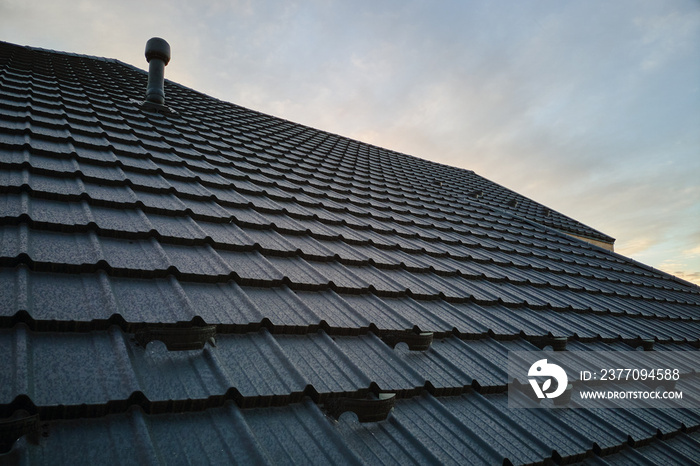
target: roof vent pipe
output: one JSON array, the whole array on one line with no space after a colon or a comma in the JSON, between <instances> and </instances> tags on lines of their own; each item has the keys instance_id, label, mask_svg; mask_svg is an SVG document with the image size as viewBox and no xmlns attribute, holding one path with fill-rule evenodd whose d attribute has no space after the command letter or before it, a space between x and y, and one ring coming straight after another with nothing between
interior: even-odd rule
<instances>
[{"instance_id":1,"label":"roof vent pipe","mask_svg":"<svg viewBox=\"0 0 700 466\"><path fill-rule=\"evenodd\" d=\"M146 93L146 102L163 105L165 101L164 84L164 68L169 63L171 56L170 45L163 39L155 37L147 40L145 51L145 56L149 65L148 83Z\"/></svg>"}]
</instances>

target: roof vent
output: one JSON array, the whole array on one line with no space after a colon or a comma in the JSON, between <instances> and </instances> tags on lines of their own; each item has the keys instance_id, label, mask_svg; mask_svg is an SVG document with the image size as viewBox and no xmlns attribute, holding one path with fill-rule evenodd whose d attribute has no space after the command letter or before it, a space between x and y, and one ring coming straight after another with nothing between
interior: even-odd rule
<instances>
[{"instance_id":1,"label":"roof vent","mask_svg":"<svg viewBox=\"0 0 700 466\"><path fill-rule=\"evenodd\" d=\"M156 104L155 106L163 106L165 102L164 83L164 72L165 66L169 63L171 56L170 45L163 39L155 37L147 41L145 51L145 56L149 65L148 81L145 100L144 104L150 106L149 104Z\"/></svg>"}]
</instances>

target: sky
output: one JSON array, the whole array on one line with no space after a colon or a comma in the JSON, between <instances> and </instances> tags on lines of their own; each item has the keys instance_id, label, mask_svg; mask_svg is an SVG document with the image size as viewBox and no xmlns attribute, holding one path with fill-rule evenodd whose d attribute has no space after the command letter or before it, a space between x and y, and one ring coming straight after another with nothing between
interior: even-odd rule
<instances>
[{"instance_id":1,"label":"sky","mask_svg":"<svg viewBox=\"0 0 700 466\"><path fill-rule=\"evenodd\" d=\"M113 58L147 70L143 47L150 37L159 36L171 43L172 59L166 70L166 78L220 99L317 128L418 157L470 170L618 239L614 251L700 285L700 0L607 0L359 1L159 1L0 0L0 41Z\"/></svg>"}]
</instances>

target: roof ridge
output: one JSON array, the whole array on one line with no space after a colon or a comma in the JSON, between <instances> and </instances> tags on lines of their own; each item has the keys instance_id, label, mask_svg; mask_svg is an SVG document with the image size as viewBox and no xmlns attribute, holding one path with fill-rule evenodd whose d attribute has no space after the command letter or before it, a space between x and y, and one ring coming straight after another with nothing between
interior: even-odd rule
<instances>
[{"instance_id":1,"label":"roof ridge","mask_svg":"<svg viewBox=\"0 0 700 466\"><path fill-rule=\"evenodd\" d=\"M68 52L59 50L28 45L22 45L6 41L0 40L0 44L12 46L32 51L62 55L80 58L86 58L106 62L126 64L128 66L133 66L114 58L103 57L95 55L75 53L76 52Z\"/></svg>"}]
</instances>

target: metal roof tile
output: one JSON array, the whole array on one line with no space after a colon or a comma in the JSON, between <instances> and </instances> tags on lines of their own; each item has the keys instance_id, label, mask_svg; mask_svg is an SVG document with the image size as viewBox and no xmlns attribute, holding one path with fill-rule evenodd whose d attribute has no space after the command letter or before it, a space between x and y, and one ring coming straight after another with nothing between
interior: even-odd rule
<instances>
[{"instance_id":1,"label":"metal roof tile","mask_svg":"<svg viewBox=\"0 0 700 466\"><path fill-rule=\"evenodd\" d=\"M422 330L427 331L451 331L453 327L450 323L433 312L436 309L428 303L435 303L432 301L417 301L411 298L381 298L381 305L389 308L381 313L386 316L392 316L393 320L403 324L403 328L407 329L416 326ZM383 320L379 320L374 323L379 324ZM400 315L400 319L395 318Z\"/></svg>"},{"instance_id":2,"label":"metal roof tile","mask_svg":"<svg viewBox=\"0 0 700 466\"><path fill-rule=\"evenodd\" d=\"M139 189L133 191L134 195L136 196L137 202L141 202L145 206L164 213L176 213L183 212L187 207L182 201L172 194L154 193Z\"/></svg>"},{"instance_id":3,"label":"metal roof tile","mask_svg":"<svg viewBox=\"0 0 700 466\"><path fill-rule=\"evenodd\" d=\"M410 400L399 400L390 423L378 437L377 441L396 442L403 444L417 444L440 464L491 464L502 463L504 458L495 451L474 432L458 420L447 408L434 398L428 395L424 395Z\"/></svg>"},{"instance_id":4,"label":"metal roof tile","mask_svg":"<svg viewBox=\"0 0 700 466\"><path fill-rule=\"evenodd\" d=\"M306 305L306 301L301 299L295 292L286 287L265 288L253 287L243 287L244 291L247 297L250 301L274 326L284 330L288 328L293 333L296 328L303 327L305 333L309 326L318 324L322 319L316 314L315 310Z\"/></svg>"},{"instance_id":5,"label":"metal roof tile","mask_svg":"<svg viewBox=\"0 0 700 466\"><path fill-rule=\"evenodd\" d=\"M426 379L399 357L397 353L373 334L354 337L334 337L335 343L353 364L370 380L375 383L383 390L400 392L414 390L425 385Z\"/></svg>"},{"instance_id":6,"label":"metal roof tile","mask_svg":"<svg viewBox=\"0 0 700 466\"><path fill-rule=\"evenodd\" d=\"M244 324L261 322L267 316L265 308L259 309L249 297L244 289L232 281L214 284L179 281L179 285L182 289L195 314L200 317L206 322L212 324L218 323L223 324Z\"/></svg>"},{"instance_id":7,"label":"metal roof tile","mask_svg":"<svg viewBox=\"0 0 700 466\"><path fill-rule=\"evenodd\" d=\"M18 377L24 376L27 380L15 380L7 388L25 388L21 391L2 392L2 403L7 404L18 395L28 395L37 406L48 406L94 404L103 404L112 399L125 399L137 389L136 380L129 364L125 346L102 332L98 334L68 333L36 333L27 331L25 326L18 326L12 331L1 331L0 339L14 357L13 365L26 363Z\"/></svg>"},{"instance_id":8,"label":"metal roof tile","mask_svg":"<svg viewBox=\"0 0 700 466\"><path fill-rule=\"evenodd\" d=\"M198 182L193 182L180 180L168 177L167 181L176 191L180 195L200 197L212 197L213 195L211 191L204 187Z\"/></svg>"},{"instance_id":9,"label":"metal roof tile","mask_svg":"<svg viewBox=\"0 0 700 466\"><path fill-rule=\"evenodd\" d=\"M315 334L295 336L287 336L281 335L274 338L282 349L289 360L300 372L308 384L312 385L318 394L339 393L351 393L369 386L372 380L345 355L335 341L336 337L332 338L322 331Z\"/></svg>"},{"instance_id":10,"label":"metal roof tile","mask_svg":"<svg viewBox=\"0 0 700 466\"><path fill-rule=\"evenodd\" d=\"M284 273L276 269L274 265L258 252L254 251L245 252L222 250L218 250L217 253L226 265L240 277L247 280L260 281L281 281L284 277Z\"/></svg>"},{"instance_id":11,"label":"metal roof tile","mask_svg":"<svg viewBox=\"0 0 700 466\"><path fill-rule=\"evenodd\" d=\"M133 187L149 190L161 191L170 189L171 185L158 173L145 173L129 170L124 173Z\"/></svg>"},{"instance_id":12,"label":"metal roof tile","mask_svg":"<svg viewBox=\"0 0 700 466\"><path fill-rule=\"evenodd\" d=\"M455 338L449 338L445 340L434 340L429 350L423 352L417 351L409 351L407 346L399 344L394 350L394 354L409 367L419 374L436 389L453 389L470 386L474 378L483 379L466 365L464 351L456 350L454 346L459 341Z\"/></svg>"},{"instance_id":13,"label":"metal roof tile","mask_svg":"<svg viewBox=\"0 0 700 466\"><path fill-rule=\"evenodd\" d=\"M134 191L128 186L115 186L104 184L85 182L83 185L84 192L94 201L104 201L117 204L135 204L139 199Z\"/></svg>"},{"instance_id":14,"label":"metal roof tile","mask_svg":"<svg viewBox=\"0 0 700 466\"><path fill-rule=\"evenodd\" d=\"M266 250L280 252L291 255L296 252L298 248L290 242L288 237L280 235L279 233L271 229L262 229L246 228L245 233L252 243L258 245ZM274 263L274 261L271 257L271 262Z\"/></svg>"},{"instance_id":15,"label":"metal roof tile","mask_svg":"<svg viewBox=\"0 0 700 466\"><path fill-rule=\"evenodd\" d=\"M244 411L245 420L248 426L263 447L266 459L272 463L307 464L361 464L360 460L355 456L322 413L309 400L301 404L280 408L271 408L265 411L261 410ZM300 431L305 434L299 436Z\"/></svg>"},{"instance_id":16,"label":"metal roof tile","mask_svg":"<svg viewBox=\"0 0 700 466\"><path fill-rule=\"evenodd\" d=\"M139 152L130 147L125 147L124 151L120 151L118 160L123 167L130 169L132 169L131 172L138 170L152 172L156 171L159 167L153 161L145 156L145 150L141 156ZM125 154L122 152L128 152L129 152ZM119 149L117 146L115 149Z\"/></svg>"},{"instance_id":17,"label":"metal roof tile","mask_svg":"<svg viewBox=\"0 0 700 466\"><path fill-rule=\"evenodd\" d=\"M540 423L528 426L522 426L513 421L511 411L520 411L513 409L506 411L501 411L499 406L491 402L491 398L476 393L458 398L447 398L439 401L466 426L476 432L481 439L514 464L536 463L552 455L552 447L545 442L537 427ZM497 400L503 397L492 397Z\"/></svg>"},{"instance_id":18,"label":"metal roof tile","mask_svg":"<svg viewBox=\"0 0 700 466\"><path fill-rule=\"evenodd\" d=\"M243 397L261 397L282 396L287 397L291 394L303 392L305 381L287 359L276 342L265 330L261 332L242 335L223 335L217 338L216 346L207 345L201 350L175 352L166 350L162 343L151 343L145 348L135 347L133 343L128 345L131 363L140 383L140 388L151 401L159 400L204 399L225 394L229 388L234 387Z\"/></svg>"},{"instance_id":19,"label":"metal roof tile","mask_svg":"<svg viewBox=\"0 0 700 466\"><path fill-rule=\"evenodd\" d=\"M126 180L126 177L123 171L118 167L109 167L90 163L82 162L78 164L79 173L83 173L84 177L96 179L100 181L115 182L122 182Z\"/></svg>"},{"instance_id":20,"label":"metal roof tile","mask_svg":"<svg viewBox=\"0 0 700 466\"><path fill-rule=\"evenodd\" d=\"M114 301L109 283L104 274L62 274L29 272L21 266L14 270L15 278L21 284L20 293L8 311L13 313L19 310L26 310L35 320L47 320L85 322L102 319L107 319L118 311Z\"/></svg>"},{"instance_id":21,"label":"metal roof tile","mask_svg":"<svg viewBox=\"0 0 700 466\"><path fill-rule=\"evenodd\" d=\"M191 321L195 314L194 309L179 291L179 283L171 276L164 279L143 279L110 277L108 283L111 300L116 307L116 313L120 314L127 322L141 322L164 323Z\"/></svg>"},{"instance_id":22,"label":"metal roof tile","mask_svg":"<svg viewBox=\"0 0 700 466\"><path fill-rule=\"evenodd\" d=\"M72 158L67 158L43 155L37 155L30 152L25 152L27 161L31 166L33 170L37 170L50 171L58 173L75 173L78 169L78 164L76 160Z\"/></svg>"},{"instance_id":23,"label":"metal roof tile","mask_svg":"<svg viewBox=\"0 0 700 466\"><path fill-rule=\"evenodd\" d=\"M429 316L433 316L441 322L444 321L447 325L443 327L432 328L428 326L424 327L419 325L422 330L450 331L456 328L460 333L468 335L481 335L486 334L490 327L484 324L479 315L488 311L473 303L449 303L439 299L437 300L430 300L420 301L420 306L426 310ZM392 305L390 300L387 304Z\"/></svg>"},{"instance_id":24,"label":"metal roof tile","mask_svg":"<svg viewBox=\"0 0 700 466\"><path fill-rule=\"evenodd\" d=\"M121 234L128 232L131 233L144 233L150 231L153 227L149 223L142 211L135 209L117 209L98 206L94 205L90 206L86 202L76 205L83 207L89 215L90 221L94 221L98 228L103 230L117 232Z\"/></svg>"},{"instance_id":25,"label":"metal roof tile","mask_svg":"<svg viewBox=\"0 0 700 466\"><path fill-rule=\"evenodd\" d=\"M286 235L284 237L294 251L300 251L307 258L320 260L329 259L335 256L336 251L328 248L340 242L335 242L331 244L329 241L319 241L312 237L306 234L296 235Z\"/></svg>"},{"instance_id":26,"label":"metal roof tile","mask_svg":"<svg viewBox=\"0 0 700 466\"><path fill-rule=\"evenodd\" d=\"M221 244L240 246L253 246L255 243L254 239L247 235L244 230L238 227L235 223L231 222L218 223L212 222L197 221L196 224L199 229L204 233L205 237L209 237L215 242Z\"/></svg>"},{"instance_id":27,"label":"metal roof tile","mask_svg":"<svg viewBox=\"0 0 700 466\"><path fill-rule=\"evenodd\" d=\"M229 218L229 214L228 210L212 200L198 200L186 198L180 200L184 205L187 210L191 211L191 215L208 218L216 220Z\"/></svg>"},{"instance_id":28,"label":"metal roof tile","mask_svg":"<svg viewBox=\"0 0 700 466\"><path fill-rule=\"evenodd\" d=\"M304 260L306 269L313 267L313 276L317 276L319 281L318 284L332 284L339 289L350 290L364 290L368 288L369 284L360 273L359 269L355 267L351 268L344 265L336 261L332 260L327 262L315 261L308 263ZM295 260L296 264L300 264L299 260Z\"/></svg>"},{"instance_id":29,"label":"metal roof tile","mask_svg":"<svg viewBox=\"0 0 700 466\"><path fill-rule=\"evenodd\" d=\"M266 217L277 230L284 233L289 232L300 233L306 231L304 227L298 222L284 213L273 213L267 212Z\"/></svg>"},{"instance_id":30,"label":"metal roof tile","mask_svg":"<svg viewBox=\"0 0 700 466\"><path fill-rule=\"evenodd\" d=\"M535 351L535 347L521 339L510 341L497 341L490 338L480 340L468 341L451 337L442 341L434 342L434 350L443 361L447 361L470 379L476 381L480 387L504 387L508 382L507 371L508 351Z\"/></svg>"},{"instance_id":31,"label":"metal roof tile","mask_svg":"<svg viewBox=\"0 0 700 466\"><path fill-rule=\"evenodd\" d=\"M215 196L217 200L229 203L241 205L245 205L249 203L248 197L243 196L236 191L227 187L221 186L208 186L208 190Z\"/></svg>"},{"instance_id":32,"label":"metal roof tile","mask_svg":"<svg viewBox=\"0 0 700 466\"><path fill-rule=\"evenodd\" d=\"M81 234L50 232L29 229L24 223L18 226L0 226L0 236L2 240L2 249L0 249L2 256L8 258L14 258L26 253L33 261L38 262L79 265L83 264L96 263L101 257L95 243L95 238L89 235Z\"/></svg>"},{"instance_id":33,"label":"metal roof tile","mask_svg":"<svg viewBox=\"0 0 700 466\"><path fill-rule=\"evenodd\" d=\"M23 213L28 214L32 221L38 223L45 223L57 225L86 225L88 222L88 213L82 204L74 202L57 201L41 198L33 197L25 193L18 195L4 195L8 201L7 208L1 209L7 217L13 216L18 217ZM22 211L16 210L13 213L14 208L21 207Z\"/></svg>"},{"instance_id":34,"label":"metal roof tile","mask_svg":"<svg viewBox=\"0 0 700 466\"><path fill-rule=\"evenodd\" d=\"M73 178L60 178L25 172L16 172L9 175L13 176L20 175L16 178L10 178L8 185L12 186L15 179L21 183L17 185L28 184L32 191L69 196L78 196L83 192L81 180Z\"/></svg>"},{"instance_id":35,"label":"metal roof tile","mask_svg":"<svg viewBox=\"0 0 700 466\"><path fill-rule=\"evenodd\" d=\"M308 309L316 315L319 322L323 321L335 328L352 329L366 328L373 322L372 317L363 312L359 312L351 303L344 299L347 295L342 297L331 290L326 290L317 292L297 291L294 294L304 305ZM404 328L401 325L396 328Z\"/></svg>"},{"instance_id":36,"label":"metal roof tile","mask_svg":"<svg viewBox=\"0 0 700 466\"><path fill-rule=\"evenodd\" d=\"M154 230L162 237L169 237L187 241L202 240L208 235L190 217L182 216L164 215L160 215L148 212L145 216L150 226L149 230Z\"/></svg>"},{"instance_id":37,"label":"metal roof tile","mask_svg":"<svg viewBox=\"0 0 700 466\"><path fill-rule=\"evenodd\" d=\"M270 225L270 221L266 215L255 210L249 207L238 207L226 206L227 216L224 218L230 218L234 219L243 225L260 225L265 226Z\"/></svg>"},{"instance_id":38,"label":"metal roof tile","mask_svg":"<svg viewBox=\"0 0 700 466\"><path fill-rule=\"evenodd\" d=\"M694 464L697 460L697 453L700 449L700 437L697 432L689 435L681 433L669 439L663 440L656 440L647 445L636 448L628 447L624 448L620 452L602 457L587 459L586 463L593 464L597 461L601 464L614 465L637 464Z\"/></svg>"},{"instance_id":39,"label":"metal roof tile","mask_svg":"<svg viewBox=\"0 0 700 466\"><path fill-rule=\"evenodd\" d=\"M168 267L173 266L182 274L193 275L207 277L211 280L216 277L224 277L229 275L232 270L229 263L222 259L220 255L209 245L199 246L190 246L175 244L161 244L160 247L167 258Z\"/></svg>"}]
</instances>

